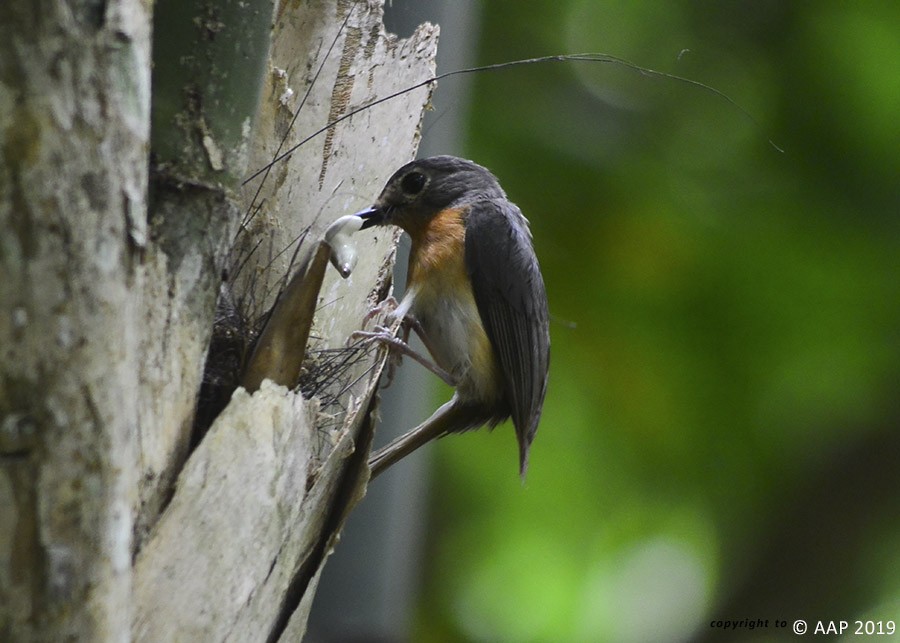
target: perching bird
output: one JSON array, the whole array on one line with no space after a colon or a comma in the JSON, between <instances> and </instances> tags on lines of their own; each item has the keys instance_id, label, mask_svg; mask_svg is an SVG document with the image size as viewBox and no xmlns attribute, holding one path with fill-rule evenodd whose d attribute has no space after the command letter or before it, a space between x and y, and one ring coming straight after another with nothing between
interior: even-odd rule
<instances>
[{"instance_id":1,"label":"perching bird","mask_svg":"<svg viewBox=\"0 0 900 643\"><path fill-rule=\"evenodd\" d=\"M487 425L492 427L512 416L518 442L520 474L524 477L528 464L529 450L538 427L547 386L550 347L548 301L527 221L517 206L510 201L492 173L474 162L450 156L437 156L411 162L395 172L372 207L356 214L364 219L362 229L378 225L397 225L408 233L412 240L406 294L393 314L404 318L408 326L417 331L434 361L434 366L402 341L385 333L362 333L383 340L430 367L456 389L454 396L427 420L374 454L369 461L374 476L431 439Z\"/></svg>"}]
</instances>

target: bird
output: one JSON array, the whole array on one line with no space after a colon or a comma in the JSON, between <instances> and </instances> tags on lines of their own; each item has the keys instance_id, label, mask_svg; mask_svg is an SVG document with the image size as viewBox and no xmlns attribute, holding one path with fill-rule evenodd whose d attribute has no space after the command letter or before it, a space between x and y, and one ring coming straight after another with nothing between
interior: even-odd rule
<instances>
[{"instance_id":1,"label":"bird","mask_svg":"<svg viewBox=\"0 0 900 643\"><path fill-rule=\"evenodd\" d=\"M524 481L547 390L550 352L548 299L527 219L501 188L499 181L488 169L471 161L446 154L412 161L395 171L373 205L355 214L363 220L360 229L391 225L400 227L412 239L405 295L390 314L402 319L405 332L401 338L384 328L359 334L379 340L430 368L455 389L453 397L424 422L370 456L371 478L432 439L485 426L493 427L511 417L517 439L519 472ZM405 342L410 328L418 334L432 359L418 353Z\"/></svg>"}]
</instances>

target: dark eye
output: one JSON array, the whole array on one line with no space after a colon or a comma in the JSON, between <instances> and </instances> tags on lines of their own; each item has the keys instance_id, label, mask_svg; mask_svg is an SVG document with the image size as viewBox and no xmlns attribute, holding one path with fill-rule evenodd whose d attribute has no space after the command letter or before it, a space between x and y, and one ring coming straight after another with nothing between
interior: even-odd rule
<instances>
[{"instance_id":1,"label":"dark eye","mask_svg":"<svg viewBox=\"0 0 900 643\"><path fill-rule=\"evenodd\" d=\"M404 176L401 181L401 188L405 194L412 195L418 194L423 188L426 182L426 177L422 173L413 171Z\"/></svg>"}]
</instances>

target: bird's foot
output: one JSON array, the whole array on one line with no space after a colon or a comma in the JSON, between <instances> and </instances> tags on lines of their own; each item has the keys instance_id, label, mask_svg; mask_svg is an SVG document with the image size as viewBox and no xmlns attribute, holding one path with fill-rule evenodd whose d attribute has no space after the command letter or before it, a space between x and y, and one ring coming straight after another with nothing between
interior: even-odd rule
<instances>
[{"instance_id":1,"label":"bird's foot","mask_svg":"<svg viewBox=\"0 0 900 643\"><path fill-rule=\"evenodd\" d=\"M352 333L351 338L367 342L380 343L388 349L390 356L389 360L388 383L393 379L394 372L401 356L408 356L423 365L443 380L447 384L455 387L457 383L454 377L431 360L414 349L405 341L409 333L409 327L404 321L400 326L401 333L405 332L403 338L397 337L394 331L384 326L375 326L372 331L356 331Z\"/></svg>"},{"instance_id":2,"label":"bird's foot","mask_svg":"<svg viewBox=\"0 0 900 643\"><path fill-rule=\"evenodd\" d=\"M364 343L372 344L377 343L387 348L387 359L386 370L384 374L384 379L383 388L387 388L392 383L402 359L402 353L395 349L395 344L400 343L406 344L404 341L396 336L396 331L384 325L375 325L371 331L365 331L361 330L355 331L351 334L351 340Z\"/></svg>"},{"instance_id":3,"label":"bird's foot","mask_svg":"<svg viewBox=\"0 0 900 643\"><path fill-rule=\"evenodd\" d=\"M370 309L363 319L363 328L373 319L381 315L389 318L393 317L395 312L399 305L399 303L397 299L391 295L381 301Z\"/></svg>"}]
</instances>

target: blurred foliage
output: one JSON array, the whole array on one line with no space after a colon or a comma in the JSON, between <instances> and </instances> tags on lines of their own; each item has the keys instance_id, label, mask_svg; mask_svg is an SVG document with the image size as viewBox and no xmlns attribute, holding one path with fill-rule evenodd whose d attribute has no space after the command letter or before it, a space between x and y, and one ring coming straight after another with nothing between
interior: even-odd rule
<instances>
[{"instance_id":1,"label":"blurred foliage","mask_svg":"<svg viewBox=\"0 0 900 643\"><path fill-rule=\"evenodd\" d=\"M730 96L747 114L703 89L607 64L565 63L510 69L476 76L467 154L490 168L530 219L554 314L550 389L527 481L519 483L511 426L441 441L431 516L431 538L417 641L633 641L734 640L709 627L711 619L900 619L900 221L900 3L680 1L664 3L582 0L484 1L479 63L567 52L600 51L708 84ZM774 628L741 633L740 640L795 640Z\"/></svg>"}]
</instances>

